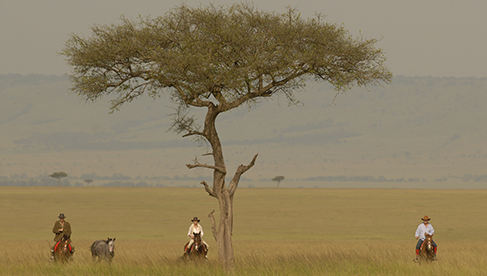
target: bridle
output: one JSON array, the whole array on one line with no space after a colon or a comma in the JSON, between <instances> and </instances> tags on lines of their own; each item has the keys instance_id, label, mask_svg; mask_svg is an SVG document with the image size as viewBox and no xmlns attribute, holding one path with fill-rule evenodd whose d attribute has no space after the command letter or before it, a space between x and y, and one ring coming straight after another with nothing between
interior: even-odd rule
<instances>
[{"instance_id":1,"label":"bridle","mask_svg":"<svg viewBox=\"0 0 487 276\"><path fill-rule=\"evenodd\" d=\"M194 248L197 252L199 248L199 247L201 244L201 238L199 233L193 233L194 237Z\"/></svg>"},{"instance_id":2,"label":"bridle","mask_svg":"<svg viewBox=\"0 0 487 276\"><path fill-rule=\"evenodd\" d=\"M425 240L426 246L426 250L429 251L433 251L433 246L432 239L430 238L428 239L427 237Z\"/></svg>"},{"instance_id":3,"label":"bridle","mask_svg":"<svg viewBox=\"0 0 487 276\"><path fill-rule=\"evenodd\" d=\"M62 249L62 253L64 254L68 254L69 252L68 244L69 246L69 244L67 240L66 239L63 243Z\"/></svg>"},{"instance_id":4,"label":"bridle","mask_svg":"<svg viewBox=\"0 0 487 276\"><path fill-rule=\"evenodd\" d=\"M61 251L63 255L66 255L70 253L69 246L69 237L68 237L64 235L61 240L62 245L60 246L62 246Z\"/></svg>"},{"instance_id":5,"label":"bridle","mask_svg":"<svg viewBox=\"0 0 487 276\"><path fill-rule=\"evenodd\" d=\"M109 240L108 245L108 250L111 255L114 255L114 250L115 246L113 240Z\"/></svg>"}]
</instances>

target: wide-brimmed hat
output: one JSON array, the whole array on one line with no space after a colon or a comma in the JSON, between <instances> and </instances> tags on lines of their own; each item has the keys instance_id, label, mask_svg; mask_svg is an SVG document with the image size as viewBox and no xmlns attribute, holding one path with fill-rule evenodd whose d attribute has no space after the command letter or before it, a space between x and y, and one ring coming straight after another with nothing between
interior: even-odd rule
<instances>
[{"instance_id":1,"label":"wide-brimmed hat","mask_svg":"<svg viewBox=\"0 0 487 276\"><path fill-rule=\"evenodd\" d=\"M424 216L424 217L420 219L424 221L430 221L428 220L432 219L427 216Z\"/></svg>"},{"instance_id":2,"label":"wide-brimmed hat","mask_svg":"<svg viewBox=\"0 0 487 276\"><path fill-rule=\"evenodd\" d=\"M61 219L62 218L66 218L64 214L62 213L57 217Z\"/></svg>"},{"instance_id":3,"label":"wide-brimmed hat","mask_svg":"<svg viewBox=\"0 0 487 276\"><path fill-rule=\"evenodd\" d=\"M197 218L199 217L195 217L190 221L194 221L192 222L196 221L200 222L201 221Z\"/></svg>"}]
</instances>

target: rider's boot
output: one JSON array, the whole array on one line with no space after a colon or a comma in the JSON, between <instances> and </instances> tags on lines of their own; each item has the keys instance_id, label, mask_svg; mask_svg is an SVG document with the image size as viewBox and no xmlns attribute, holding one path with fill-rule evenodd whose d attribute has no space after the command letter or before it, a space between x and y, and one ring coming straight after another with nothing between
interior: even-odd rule
<instances>
[{"instance_id":1,"label":"rider's boot","mask_svg":"<svg viewBox=\"0 0 487 276\"><path fill-rule=\"evenodd\" d=\"M414 261L416 262L420 261L418 259L419 254L419 250L416 249L416 256Z\"/></svg>"}]
</instances>

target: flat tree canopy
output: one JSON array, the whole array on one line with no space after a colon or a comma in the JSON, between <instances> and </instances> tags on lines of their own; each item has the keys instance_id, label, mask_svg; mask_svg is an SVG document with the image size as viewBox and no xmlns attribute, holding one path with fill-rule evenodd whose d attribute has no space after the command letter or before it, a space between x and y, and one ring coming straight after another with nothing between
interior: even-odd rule
<instances>
[{"instance_id":1,"label":"flat tree canopy","mask_svg":"<svg viewBox=\"0 0 487 276\"><path fill-rule=\"evenodd\" d=\"M65 172L55 172L50 175L49 176L53 178L57 179L59 187L61 185L60 183L60 179L68 176L67 175Z\"/></svg>"},{"instance_id":2,"label":"flat tree canopy","mask_svg":"<svg viewBox=\"0 0 487 276\"><path fill-rule=\"evenodd\" d=\"M194 8L182 4L161 17L140 17L133 21L123 17L118 25L96 25L92 27L92 35L88 38L73 33L62 51L73 71L70 77L73 84L72 90L84 99L94 101L104 95L112 94L116 96L111 105L112 111L144 94L156 98L166 93L179 108L174 118L173 130L186 136L197 137L209 143L212 150L213 164L195 162L187 168L203 167L213 170L213 185L202 182L209 195L218 199L220 207L220 219L218 227L211 212L212 230L218 246L219 256L225 267L232 267L234 258L231 239L233 224L233 198L241 175L254 165L257 155L246 165L239 165L229 185L225 184L226 169L221 145L215 125L216 118L220 114L244 104L252 105L263 99L278 94L285 95L292 103L296 100L292 91L304 87L307 80L330 82L339 92L354 86L368 86L390 81L392 75L384 65L385 58L382 50L375 47L376 39L353 38L342 26L325 22L321 16L309 19L302 18L297 10L290 8L283 14L257 10L250 4L236 4L229 6L202 6ZM200 127L190 113L191 107L207 108L207 113Z\"/></svg>"},{"instance_id":3,"label":"flat tree canopy","mask_svg":"<svg viewBox=\"0 0 487 276\"><path fill-rule=\"evenodd\" d=\"M280 182L284 180L286 178L283 176L277 176L273 178L272 177L272 181L274 181L278 182L277 186L279 186Z\"/></svg>"}]
</instances>

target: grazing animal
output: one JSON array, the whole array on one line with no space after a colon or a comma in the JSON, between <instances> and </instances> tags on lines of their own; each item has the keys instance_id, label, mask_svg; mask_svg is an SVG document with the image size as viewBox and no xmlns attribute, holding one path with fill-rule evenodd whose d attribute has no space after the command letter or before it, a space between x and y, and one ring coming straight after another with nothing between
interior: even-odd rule
<instances>
[{"instance_id":1,"label":"grazing animal","mask_svg":"<svg viewBox=\"0 0 487 276\"><path fill-rule=\"evenodd\" d=\"M63 235L59 242L54 246L54 259L56 262L67 263L73 254L71 252L72 248L70 244L70 237L66 235Z\"/></svg>"},{"instance_id":2,"label":"grazing animal","mask_svg":"<svg viewBox=\"0 0 487 276\"><path fill-rule=\"evenodd\" d=\"M107 238L107 240L98 240L94 242L93 243L91 247L91 252L93 260L94 262L98 256L99 261L103 259L104 260L110 263L113 259L115 254L115 243L116 238L110 239L112 238Z\"/></svg>"},{"instance_id":3,"label":"grazing animal","mask_svg":"<svg viewBox=\"0 0 487 276\"><path fill-rule=\"evenodd\" d=\"M434 261L435 257L433 242L433 238L432 238L434 234L430 235L427 233L425 233L425 239L422 245L420 250L419 255L422 260L430 261Z\"/></svg>"},{"instance_id":4,"label":"grazing animal","mask_svg":"<svg viewBox=\"0 0 487 276\"><path fill-rule=\"evenodd\" d=\"M188 246L189 242L185 244L185 252L183 256L184 257L185 256L187 260L194 259L202 259L206 257L208 250L207 248L202 241L200 233L193 233L194 238L194 242L189 250L188 249L189 252L186 251L186 247Z\"/></svg>"}]
</instances>

